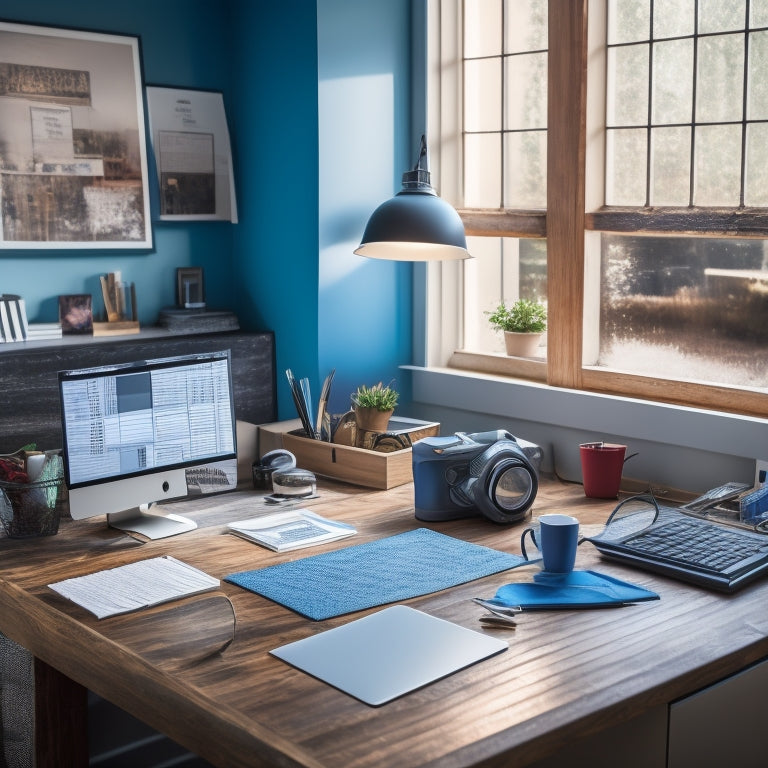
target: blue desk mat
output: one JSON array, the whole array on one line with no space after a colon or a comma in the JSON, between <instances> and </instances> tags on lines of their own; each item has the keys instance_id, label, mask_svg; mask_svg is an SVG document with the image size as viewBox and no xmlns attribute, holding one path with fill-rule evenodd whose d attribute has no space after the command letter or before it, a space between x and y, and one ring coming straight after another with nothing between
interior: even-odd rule
<instances>
[{"instance_id":1,"label":"blue desk mat","mask_svg":"<svg viewBox=\"0 0 768 768\"><path fill-rule=\"evenodd\" d=\"M226 575L225 580L266 597L314 620L321 620L438 591L528 563L522 557L470 543L424 528L373 541L260 569Z\"/></svg>"}]
</instances>

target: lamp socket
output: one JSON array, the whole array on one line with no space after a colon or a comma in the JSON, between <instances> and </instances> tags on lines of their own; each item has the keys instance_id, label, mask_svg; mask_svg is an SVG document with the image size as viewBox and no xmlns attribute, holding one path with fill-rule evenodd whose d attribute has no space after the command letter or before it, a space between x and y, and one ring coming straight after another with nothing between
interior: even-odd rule
<instances>
[{"instance_id":1,"label":"lamp socket","mask_svg":"<svg viewBox=\"0 0 768 768\"><path fill-rule=\"evenodd\" d=\"M768 460L763 460L757 459L755 462L755 486L758 486L762 483L768 482Z\"/></svg>"}]
</instances>

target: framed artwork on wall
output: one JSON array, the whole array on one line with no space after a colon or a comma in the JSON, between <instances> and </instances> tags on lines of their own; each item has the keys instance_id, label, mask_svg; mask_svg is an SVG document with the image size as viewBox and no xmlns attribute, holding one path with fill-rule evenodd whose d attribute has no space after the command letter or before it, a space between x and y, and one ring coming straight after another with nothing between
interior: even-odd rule
<instances>
[{"instance_id":1,"label":"framed artwork on wall","mask_svg":"<svg viewBox=\"0 0 768 768\"><path fill-rule=\"evenodd\" d=\"M0 22L0 198L3 204L0 219L0 249L151 249L152 239L147 172L147 158L139 44L136 37Z\"/></svg>"},{"instance_id":2,"label":"framed artwork on wall","mask_svg":"<svg viewBox=\"0 0 768 768\"><path fill-rule=\"evenodd\" d=\"M151 141L159 184L160 220L225 220L237 223L237 213L230 142L222 93L212 91L188 90L167 87L147 86L147 96Z\"/></svg>"}]
</instances>

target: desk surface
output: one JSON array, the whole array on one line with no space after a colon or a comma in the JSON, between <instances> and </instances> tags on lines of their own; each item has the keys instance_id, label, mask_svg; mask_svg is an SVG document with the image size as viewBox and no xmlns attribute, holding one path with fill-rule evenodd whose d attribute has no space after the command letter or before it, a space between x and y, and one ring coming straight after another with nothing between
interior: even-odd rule
<instances>
[{"instance_id":1,"label":"desk surface","mask_svg":"<svg viewBox=\"0 0 768 768\"><path fill-rule=\"evenodd\" d=\"M306 506L357 526L357 537L308 550L277 554L225 532L225 523L255 514L265 508L258 495L245 491L173 506L199 521L200 529L178 537L142 544L105 526L104 521L64 521L57 537L24 541L0 539L0 631L30 650L36 657L219 766L418 766L523 765L559 751L578 738L596 733L719 680L768 655L768 582L753 584L734 596L719 595L602 560L588 543L578 548L577 568L595 568L659 592L662 600L619 609L523 614L516 630L482 629L509 640L509 650L379 708L372 708L268 655L270 649L347 622L371 610L316 623L226 582L221 587L237 613L235 639L224 651L200 660L193 649L216 642L223 596L215 609L208 596L100 621L46 588L47 583L167 552L217 577L370 540L422 526L413 516L413 486L373 492L350 486L323 484L320 498ZM476 630L483 610L469 599L474 596L491 597L502 584L532 577L525 567L406 602L416 608ZM580 486L545 480L537 498L533 514L560 511L576 515L586 526L603 522L614 504L585 498ZM522 525L501 527L478 518L426 526L480 544L518 553Z\"/></svg>"}]
</instances>

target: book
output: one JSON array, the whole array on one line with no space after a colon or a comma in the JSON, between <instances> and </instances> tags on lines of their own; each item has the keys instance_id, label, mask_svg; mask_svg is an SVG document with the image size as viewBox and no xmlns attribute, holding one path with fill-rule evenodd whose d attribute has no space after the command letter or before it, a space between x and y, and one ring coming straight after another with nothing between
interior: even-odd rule
<instances>
[{"instance_id":1,"label":"book","mask_svg":"<svg viewBox=\"0 0 768 768\"><path fill-rule=\"evenodd\" d=\"M89 611L99 619L218 589L221 582L198 569L170 556L161 556L50 584L50 588Z\"/></svg>"},{"instance_id":2,"label":"book","mask_svg":"<svg viewBox=\"0 0 768 768\"><path fill-rule=\"evenodd\" d=\"M235 314L225 310L193 309L166 307L161 310L158 317L158 325L173 333L188 333L234 331L239 329L239 323Z\"/></svg>"},{"instance_id":3,"label":"book","mask_svg":"<svg viewBox=\"0 0 768 768\"><path fill-rule=\"evenodd\" d=\"M0 295L0 341L11 342L16 341L16 342L25 340L27 336L27 319L25 306L25 302L20 296L8 294Z\"/></svg>"},{"instance_id":4,"label":"book","mask_svg":"<svg viewBox=\"0 0 768 768\"><path fill-rule=\"evenodd\" d=\"M311 546L336 540L353 535L358 532L353 526L325 518L303 508L260 516L228 524L229 530L235 534L277 552L282 552Z\"/></svg>"},{"instance_id":5,"label":"book","mask_svg":"<svg viewBox=\"0 0 768 768\"><path fill-rule=\"evenodd\" d=\"M62 329L60 323L29 323L27 330L27 340L35 340L56 339L62 337Z\"/></svg>"}]
</instances>

